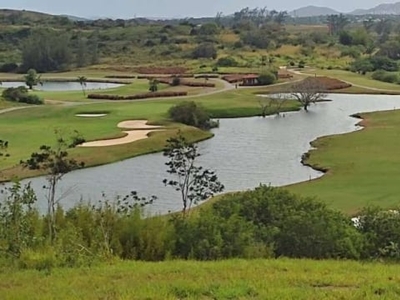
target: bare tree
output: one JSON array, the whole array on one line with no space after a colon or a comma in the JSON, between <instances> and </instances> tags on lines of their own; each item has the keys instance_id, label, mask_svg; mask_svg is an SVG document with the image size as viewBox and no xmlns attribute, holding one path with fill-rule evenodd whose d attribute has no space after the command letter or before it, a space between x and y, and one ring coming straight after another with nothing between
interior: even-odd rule
<instances>
[{"instance_id":1,"label":"bare tree","mask_svg":"<svg viewBox=\"0 0 400 300\"><path fill-rule=\"evenodd\" d=\"M310 77L292 86L292 90L291 94L297 101L301 103L305 111L308 111L308 107L313 103L323 100L326 96L326 87L316 78L312 78Z\"/></svg>"},{"instance_id":2,"label":"bare tree","mask_svg":"<svg viewBox=\"0 0 400 300\"><path fill-rule=\"evenodd\" d=\"M288 95L283 93L278 93L270 96L270 97L259 100L259 104L261 109L261 115L264 119L268 114L275 114L279 116L282 110L282 108L289 99Z\"/></svg>"}]
</instances>

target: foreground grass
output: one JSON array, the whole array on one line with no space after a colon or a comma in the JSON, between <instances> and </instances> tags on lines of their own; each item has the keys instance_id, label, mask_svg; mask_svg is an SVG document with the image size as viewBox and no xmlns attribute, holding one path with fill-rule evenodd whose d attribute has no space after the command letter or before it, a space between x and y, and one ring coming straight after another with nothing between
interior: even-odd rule
<instances>
[{"instance_id":1,"label":"foreground grass","mask_svg":"<svg viewBox=\"0 0 400 300\"><path fill-rule=\"evenodd\" d=\"M310 159L306 162L316 167L329 169L328 173L320 179L295 185L288 187L291 191L303 195L317 197L332 207L352 214L357 212L360 208L370 205L392 208L400 205L399 195L400 189L398 182L400 175L400 157L399 153L400 141L398 137L400 124L400 111L391 111L363 114L365 120L361 123L366 126L364 130L342 135L324 137L317 140L312 145L318 149L310 151Z\"/></svg>"},{"instance_id":2,"label":"foreground grass","mask_svg":"<svg viewBox=\"0 0 400 300\"><path fill-rule=\"evenodd\" d=\"M216 262L190 262L177 261L157 263L126 262L94 267L90 269L57 269L52 271L50 275L35 271L8 272L0 274L1 299L163 299L312 299L397 299L400 295L398 266L375 263L365 264L354 262L295 260L281 259L283 260L235 260Z\"/></svg>"}]
</instances>

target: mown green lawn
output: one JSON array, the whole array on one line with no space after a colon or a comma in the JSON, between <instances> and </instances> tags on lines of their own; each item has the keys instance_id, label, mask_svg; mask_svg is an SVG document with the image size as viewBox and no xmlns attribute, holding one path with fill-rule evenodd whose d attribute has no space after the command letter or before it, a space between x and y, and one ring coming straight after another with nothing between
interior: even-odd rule
<instances>
[{"instance_id":1,"label":"mown green lawn","mask_svg":"<svg viewBox=\"0 0 400 300\"><path fill-rule=\"evenodd\" d=\"M363 130L347 134L320 138L313 145L318 148L310 152L311 156L308 162L313 165L329 169L328 173L320 179L295 185L288 187L293 192L308 196L314 196L331 206L351 214L366 206L400 207L400 156L399 152L400 146L400 111L391 111L389 112L379 112L362 115L367 119L363 122L367 127Z\"/></svg>"},{"instance_id":2,"label":"mown green lawn","mask_svg":"<svg viewBox=\"0 0 400 300\"><path fill-rule=\"evenodd\" d=\"M400 295L400 275L397 265L390 265L375 263L361 263L349 261L317 261L281 259L277 260L232 260L216 262L208 262L176 261L157 263L133 262L123 262L84 269L53 269L50 275L45 272L32 271L4 272L0 274L0 283L1 299L7 300L16 299L148 299L156 300L181 299L276 299L283 300L302 299L306 300L335 299L398 299Z\"/></svg>"}]
</instances>

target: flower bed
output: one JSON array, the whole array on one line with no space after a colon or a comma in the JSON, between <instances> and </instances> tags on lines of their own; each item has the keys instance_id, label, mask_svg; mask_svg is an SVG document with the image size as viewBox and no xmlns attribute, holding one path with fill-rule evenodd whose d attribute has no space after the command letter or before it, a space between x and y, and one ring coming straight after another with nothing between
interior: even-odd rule
<instances>
[{"instance_id":1,"label":"flower bed","mask_svg":"<svg viewBox=\"0 0 400 300\"><path fill-rule=\"evenodd\" d=\"M159 92L152 92L140 94L130 95L126 96L118 95L94 94L90 94L86 97L89 99L106 100L130 100L145 99L150 98L171 97L176 97L187 96L188 92L175 92L161 91Z\"/></svg>"}]
</instances>

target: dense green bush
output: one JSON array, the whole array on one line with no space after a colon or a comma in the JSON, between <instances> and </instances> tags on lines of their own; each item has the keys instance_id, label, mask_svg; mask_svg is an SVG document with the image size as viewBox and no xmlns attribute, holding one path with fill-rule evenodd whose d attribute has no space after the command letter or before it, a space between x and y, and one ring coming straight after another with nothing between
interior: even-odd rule
<instances>
[{"instance_id":1,"label":"dense green bush","mask_svg":"<svg viewBox=\"0 0 400 300\"><path fill-rule=\"evenodd\" d=\"M17 65L19 64L17 64L13 62L14 63L6 63L0 66L0 72L8 73L15 72L16 72L19 66Z\"/></svg>"},{"instance_id":2,"label":"dense green bush","mask_svg":"<svg viewBox=\"0 0 400 300\"><path fill-rule=\"evenodd\" d=\"M238 62L233 57L229 56L225 57L219 58L216 64L219 67L234 67L238 66Z\"/></svg>"},{"instance_id":3,"label":"dense green bush","mask_svg":"<svg viewBox=\"0 0 400 300\"><path fill-rule=\"evenodd\" d=\"M365 74L367 72L372 72L378 70L382 70L392 72L397 71L399 70L399 66L397 62L387 57L381 56L372 56L374 57L366 58L360 58L356 60L351 64L350 68L353 72L357 72Z\"/></svg>"},{"instance_id":4,"label":"dense green bush","mask_svg":"<svg viewBox=\"0 0 400 300\"><path fill-rule=\"evenodd\" d=\"M182 102L170 108L169 112L169 116L173 121L185 124L190 126L194 126L203 129L209 129L217 125L211 120L210 115L206 112L204 108L195 103L196 102L190 101L192 102Z\"/></svg>"},{"instance_id":5,"label":"dense green bush","mask_svg":"<svg viewBox=\"0 0 400 300\"><path fill-rule=\"evenodd\" d=\"M196 58L194 59L201 58L207 58L216 59L217 57L217 50L213 44L211 43L202 43L193 50L192 54L192 58Z\"/></svg>"},{"instance_id":6,"label":"dense green bush","mask_svg":"<svg viewBox=\"0 0 400 300\"><path fill-rule=\"evenodd\" d=\"M21 87L13 88L9 88L5 89L2 93L2 96L5 100L10 101L38 105L43 104L43 100L38 96L33 94L30 94L27 88L23 86L19 86Z\"/></svg>"},{"instance_id":7,"label":"dense green bush","mask_svg":"<svg viewBox=\"0 0 400 300\"><path fill-rule=\"evenodd\" d=\"M399 77L397 73L393 73L382 70L377 70L379 71L375 71L372 75L372 77L374 80L378 80L383 82L394 83L398 83L399 81Z\"/></svg>"},{"instance_id":8,"label":"dense green bush","mask_svg":"<svg viewBox=\"0 0 400 300\"><path fill-rule=\"evenodd\" d=\"M152 202L135 197L134 193L125 197L118 197L114 202L103 199L94 205L82 203L65 212L59 207L56 213L57 230L54 239L49 239L46 216L41 216L35 207L36 197L30 186L23 187L17 183L1 193L0 204L0 268L16 266L25 269L34 269L47 272L56 267L71 267L90 266L98 261L109 260L115 257L149 261L160 261L168 259L185 259L212 260L234 258L257 258L280 257L323 259L369 259L382 258L400 261L400 213L396 211L387 211L375 208L363 210L355 224L344 214L328 208L322 203L309 198L300 197L278 188L262 186L250 191L225 195L213 202L186 214L177 213L166 216L143 218L142 206Z\"/></svg>"},{"instance_id":9,"label":"dense green bush","mask_svg":"<svg viewBox=\"0 0 400 300\"><path fill-rule=\"evenodd\" d=\"M265 71L261 73L258 78L258 81L260 85L269 85L274 83L277 79L276 75L269 71Z\"/></svg>"}]
</instances>

